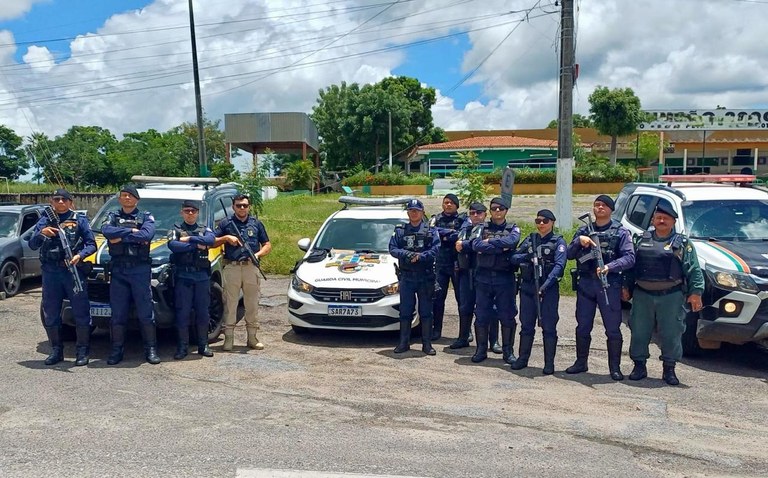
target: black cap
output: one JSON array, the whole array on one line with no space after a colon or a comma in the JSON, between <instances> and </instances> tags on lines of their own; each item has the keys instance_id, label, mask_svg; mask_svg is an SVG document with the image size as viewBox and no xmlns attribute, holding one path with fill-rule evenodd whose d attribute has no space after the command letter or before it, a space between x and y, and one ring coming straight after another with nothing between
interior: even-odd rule
<instances>
[{"instance_id":1,"label":"black cap","mask_svg":"<svg viewBox=\"0 0 768 478\"><path fill-rule=\"evenodd\" d=\"M448 193L450 194L446 194L443 199L448 199L455 204L457 208L460 206L459 198L454 194L452 193Z\"/></svg>"},{"instance_id":2,"label":"black cap","mask_svg":"<svg viewBox=\"0 0 768 478\"><path fill-rule=\"evenodd\" d=\"M200 208L200 203L199 201L191 200L184 200L182 204L182 208L193 208L197 210L201 209Z\"/></svg>"},{"instance_id":3,"label":"black cap","mask_svg":"<svg viewBox=\"0 0 768 478\"><path fill-rule=\"evenodd\" d=\"M506 201L501 197L495 197L490 201L490 205L497 204L501 206L505 209L509 209L509 207Z\"/></svg>"},{"instance_id":4,"label":"black cap","mask_svg":"<svg viewBox=\"0 0 768 478\"><path fill-rule=\"evenodd\" d=\"M72 197L70 193L66 190L62 188L59 188L54 191L51 196L54 197L61 197L67 200L72 200Z\"/></svg>"},{"instance_id":5,"label":"black cap","mask_svg":"<svg viewBox=\"0 0 768 478\"><path fill-rule=\"evenodd\" d=\"M424 211L424 207L423 203L419 200L414 198L414 199L409 200L409 201L406 206L406 209L412 209Z\"/></svg>"},{"instance_id":6,"label":"black cap","mask_svg":"<svg viewBox=\"0 0 768 478\"><path fill-rule=\"evenodd\" d=\"M656 207L655 212L660 212L672 217L673 218L677 219L678 215L675 211L673 207L668 201L664 200L660 200Z\"/></svg>"},{"instance_id":7,"label":"black cap","mask_svg":"<svg viewBox=\"0 0 768 478\"><path fill-rule=\"evenodd\" d=\"M471 211L487 212L487 207L483 204L479 202L475 202L471 204L470 203L469 210Z\"/></svg>"},{"instance_id":8,"label":"black cap","mask_svg":"<svg viewBox=\"0 0 768 478\"><path fill-rule=\"evenodd\" d=\"M611 209L612 211L615 210L615 205L614 201L610 196L606 195L602 194L604 195L599 195L595 200L595 202L599 201L604 203L607 207Z\"/></svg>"},{"instance_id":9,"label":"black cap","mask_svg":"<svg viewBox=\"0 0 768 478\"><path fill-rule=\"evenodd\" d=\"M120 190L121 193L126 192L130 194L136 198L136 199L140 199L140 197L136 187L132 185L124 185Z\"/></svg>"},{"instance_id":10,"label":"black cap","mask_svg":"<svg viewBox=\"0 0 768 478\"><path fill-rule=\"evenodd\" d=\"M537 217L541 217L549 219L555 222L556 218L552 211L548 209L543 209L537 212Z\"/></svg>"}]
</instances>

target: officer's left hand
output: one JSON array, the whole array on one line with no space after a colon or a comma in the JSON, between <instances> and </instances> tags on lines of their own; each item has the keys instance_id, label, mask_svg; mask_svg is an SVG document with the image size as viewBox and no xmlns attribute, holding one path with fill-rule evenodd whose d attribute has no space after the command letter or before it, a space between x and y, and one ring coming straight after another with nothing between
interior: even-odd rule
<instances>
[{"instance_id":1,"label":"officer's left hand","mask_svg":"<svg viewBox=\"0 0 768 478\"><path fill-rule=\"evenodd\" d=\"M455 249L457 252L461 252L462 250L462 242L461 240L457 240L455 244Z\"/></svg>"},{"instance_id":2,"label":"officer's left hand","mask_svg":"<svg viewBox=\"0 0 768 478\"><path fill-rule=\"evenodd\" d=\"M621 300L625 302L627 302L631 300L632 299L632 295L627 287L622 287L621 292Z\"/></svg>"},{"instance_id":3,"label":"officer's left hand","mask_svg":"<svg viewBox=\"0 0 768 478\"><path fill-rule=\"evenodd\" d=\"M115 244L121 242L122 242L122 238L118 238L109 239L109 243Z\"/></svg>"},{"instance_id":4,"label":"officer's left hand","mask_svg":"<svg viewBox=\"0 0 768 478\"><path fill-rule=\"evenodd\" d=\"M191 236L184 236L180 238L179 237L178 241L183 242L189 242Z\"/></svg>"},{"instance_id":5,"label":"officer's left hand","mask_svg":"<svg viewBox=\"0 0 768 478\"><path fill-rule=\"evenodd\" d=\"M55 237L58 233L58 229L50 226L48 226L42 229L41 230L41 234L49 238Z\"/></svg>"},{"instance_id":6,"label":"officer's left hand","mask_svg":"<svg viewBox=\"0 0 768 478\"><path fill-rule=\"evenodd\" d=\"M419 260L419 254L414 253L410 259L413 264Z\"/></svg>"},{"instance_id":7,"label":"officer's left hand","mask_svg":"<svg viewBox=\"0 0 768 478\"><path fill-rule=\"evenodd\" d=\"M605 265L605 266L601 268L599 266L596 270L596 272L598 276L603 275L607 275L609 271L609 269L607 265Z\"/></svg>"},{"instance_id":8,"label":"officer's left hand","mask_svg":"<svg viewBox=\"0 0 768 478\"><path fill-rule=\"evenodd\" d=\"M78 254L75 254L70 262L71 265L76 265L80 262L81 258L82 257Z\"/></svg>"},{"instance_id":9,"label":"officer's left hand","mask_svg":"<svg viewBox=\"0 0 768 478\"><path fill-rule=\"evenodd\" d=\"M693 312L697 312L702 309L702 305L701 296L697 294L692 294L688 297L687 302L691 305L691 309Z\"/></svg>"}]
</instances>

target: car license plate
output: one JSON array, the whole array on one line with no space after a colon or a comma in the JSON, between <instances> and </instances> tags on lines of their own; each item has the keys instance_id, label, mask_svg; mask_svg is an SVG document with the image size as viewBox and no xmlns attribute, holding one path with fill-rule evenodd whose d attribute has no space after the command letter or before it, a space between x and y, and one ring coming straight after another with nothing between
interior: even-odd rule
<instances>
[{"instance_id":1,"label":"car license plate","mask_svg":"<svg viewBox=\"0 0 768 478\"><path fill-rule=\"evenodd\" d=\"M362 306L340 306L328 305L328 316L338 316L361 317L362 315Z\"/></svg>"},{"instance_id":2,"label":"car license plate","mask_svg":"<svg viewBox=\"0 0 768 478\"><path fill-rule=\"evenodd\" d=\"M97 304L92 304L90 307L90 315L93 317L110 317L112 316L110 304L103 304L99 303Z\"/></svg>"}]
</instances>

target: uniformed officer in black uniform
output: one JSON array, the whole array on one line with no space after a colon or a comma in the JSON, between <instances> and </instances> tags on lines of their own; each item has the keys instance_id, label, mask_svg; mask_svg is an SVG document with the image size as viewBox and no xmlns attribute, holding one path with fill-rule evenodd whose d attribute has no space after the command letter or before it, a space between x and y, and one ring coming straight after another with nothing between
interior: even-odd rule
<instances>
[{"instance_id":1,"label":"uniformed officer in black uniform","mask_svg":"<svg viewBox=\"0 0 768 478\"><path fill-rule=\"evenodd\" d=\"M61 317L62 303L65 298L69 300L76 323L76 366L86 365L89 361L89 347L91 328L90 310L86 282L86 274L76 268L84 291L74 294L74 278L65 263L66 257L58 232L59 228L64 231L73 255L71 264L77 266L87 257L96 252L96 247L94 237L86 217L71 210L73 197L64 189L57 189L52 195L50 201L52 209L58 217L58 226L43 215L38 222L29 240L29 245L32 250L40 249L40 256L42 275L42 302L43 322L52 351L45 361L45 365L53 365L63 360L63 342L61 336Z\"/></svg>"},{"instance_id":2,"label":"uniformed officer in black uniform","mask_svg":"<svg viewBox=\"0 0 768 478\"><path fill-rule=\"evenodd\" d=\"M549 375L554 374L554 362L558 338L556 327L559 317L558 311L559 301L559 280L562 278L566 262L566 243L561 235L553 233L555 216L549 209L541 209L537 214L535 221L537 230L525 239L511 259L512 263L520 266L521 287L520 292L520 317L521 325L519 354L518 358L510 367L516 371L527 367L533 344L537 319L542 330L545 362L542 374ZM540 310L541 317L537 317Z\"/></svg>"},{"instance_id":3,"label":"uniformed officer in black uniform","mask_svg":"<svg viewBox=\"0 0 768 478\"><path fill-rule=\"evenodd\" d=\"M476 266L476 257L472 249L472 241L481 235L482 227L485 222L487 207L481 203L475 202L470 205L468 218L461 227L454 247L457 252L457 265L459 281L458 289L460 296L458 301L459 323L459 331L458 338L448 347L454 349L468 347L471 341L471 330L475 309L475 293L474 278ZM496 321L496 327L498 331L498 321ZM492 323L491 331L495 328Z\"/></svg>"},{"instance_id":4,"label":"uniformed officer in black uniform","mask_svg":"<svg viewBox=\"0 0 768 478\"><path fill-rule=\"evenodd\" d=\"M169 232L168 248L172 251L170 258L173 270L174 280L175 315L178 340L178 344L174 359L179 360L188 355L190 317L193 307L195 312L195 325L199 355L210 357L214 356L208 345L208 334L210 298L210 263L207 250L214 245L215 235L211 229L197 222L200 205L198 201L184 200L181 211L183 219L181 223L175 224Z\"/></svg>"},{"instance_id":5,"label":"uniformed officer in black uniform","mask_svg":"<svg viewBox=\"0 0 768 478\"><path fill-rule=\"evenodd\" d=\"M155 219L149 211L140 211L137 206L140 199L136 186L127 185L120 189L118 198L121 208L108 214L101 227L101 232L108 241L110 260L110 302L112 311L111 324L111 352L107 362L111 366L123 361L125 333L131 307L135 308L144 342L145 360L153 365L161 362L157 352L157 343L151 287L151 271L150 244L155 233Z\"/></svg>"},{"instance_id":6,"label":"uniformed officer in black uniform","mask_svg":"<svg viewBox=\"0 0 768 478\"><path fill-rule=\"evenodd\" d=\"M448 193L444 198L442 204L442 212L432 217L429 227L433 227L437 230L440 240L440 246L435 263L435 269L437 288L435 295L433 311L433 331L431 336L432 342L441 338L445 308L445 302L447 297L449 282L453 284L454 294L457 304L461 301L457 264L456 266L457 254L455 244L458 238L458 232L466 218L466 214L457 214L460 203L457 195Z\"/></svg>"},{"instance_id":7,"label":"uniformed officer in black uniform","mask_svg":"<svg viewBox=\"0 0 768 478\"><path fill-rule=\"evenodd\" d=\"M409 222L405 224L396 226L389 243L389 253L398 260L398 268L400 307L400 338L394 353L402 353L410 349L410 330L418 299L418 310L422 333L422 351L428 355L435 355L435 351L431 344L432 318L435 279L434 270L434 261L440 245L440 240L436 230L430 227L424 220L424 207L422 202L417 199L411 199L406 206Z\"/></svg>"}]
</instances>

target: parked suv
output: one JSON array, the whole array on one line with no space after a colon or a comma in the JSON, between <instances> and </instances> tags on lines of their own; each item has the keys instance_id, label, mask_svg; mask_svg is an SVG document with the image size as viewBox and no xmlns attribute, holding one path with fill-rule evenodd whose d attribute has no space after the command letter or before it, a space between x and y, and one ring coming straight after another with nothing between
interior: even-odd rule
<instances>
[{"instance_id":1,"label":"parked suv","mask_svg":"<svg viewBox=\"0 0 768 478\"><path fill-rule=\"evenodd\" d=\"M39 258L39 251L34 251L29 248L28 241L35 225L41 216L44 207L37 205L8 205L0 207L0 292L4 293L6 297L10 297L18 293L22 279L41 276L41 268Z\"/></svg>"},{"instance_id":2,"label":"parked suv","mask_svg":"<svg viewBox=\"0 0 768 478\"><path fill-rule=\"evenodd\" d=\"M131 179L137 184L140 197L139 209L149 211L155 219L156 233L150 246L152 266L152 276L151 283L156 325L160 328L175 327L174 291L169 259L171 251L166 247L168 230L176 223L182 221L180 214L182 201L187 199L201 201L199 221L214 229L222 219L231 213L232 199L237 192L237 185L231 183L219 185L216 178L176 178L135 176ZM96 240L97 252L85 259L93 265L87 283L92 321L95 327L108 328L112 313L109 294L109 275L107 271L110 259L106 240L100 232L101 225L109 212L119 209L118 196L112 196L93 218L91 224ZM210 307L209 340L215 340L221 332L223 317L222 274L222 247L209 249L209 257L211 264L211 302ZM61 319L66 326L75 326L70 306L66 301ZM130 324L137 325L135 311L131 311Z\"/></svg>"},{"instance_id":3,"label":"parked suv","mask_svg":"<svg viewBox=\"0 0 768 478\"><path fill-rule=\"evenodd\" d=\"M618 220L634 234L640 234L649 228L652 214L659 200L664 199L672 204L679 216L675 231L687 234L695 248L705 280L705 290L702 298L704 307L699 313L689 312L686 317L686 331L682 339L684 354L695 355L703 349L719 348L722 342L738 344L756 342L765 348L768 343L768 189L750 184L754 176L733 175L662 177L662 180L677 181L664 184L629 183L619 192L613 217Z\"/></svg>"}]
</instances>

